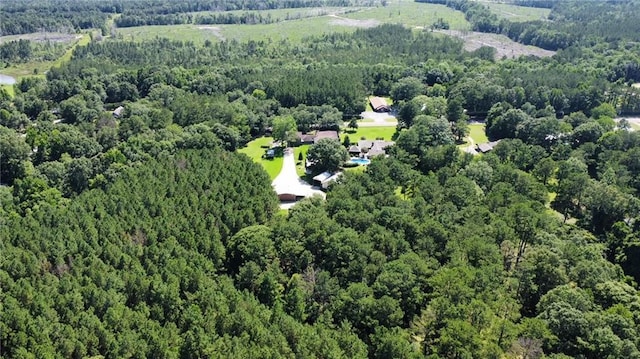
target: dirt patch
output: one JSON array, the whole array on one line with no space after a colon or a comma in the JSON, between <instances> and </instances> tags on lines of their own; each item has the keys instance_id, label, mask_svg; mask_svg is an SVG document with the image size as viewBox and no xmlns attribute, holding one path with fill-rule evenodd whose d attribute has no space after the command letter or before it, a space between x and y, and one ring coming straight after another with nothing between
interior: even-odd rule
<instances>
[{"instance_id":1,"label":"dirt patch","mask_svg":"<svg viewBox=\"0 0 640 359\"><path fill-rule=\"evenodd\" d=\"M552 56L557 52L547 50L533 46L524 45L516 42L503 35L469 31L447 30L437 30L436 32L442 33L450 36L454 36L464 40L464 48L468 51L474 51L483 46L488 46L496 49L496 59L509 58L516 58L523 55L527 56L531 55L539 57L548 57Z\"/></svg>"},{"instance_id":2,"label":"dirt patch","mask_svg":"<svg viewBox=\"0 0 640 359\"><path fill-rule=\"evenodd\" d=\"M341 17L334 14L328 16L334 18L330 23L331 25L342 26L352 27L365 28L371 28L379 25L380 21L373 19L360 20Z\"/></svg>"},{"instance_id":3,"label":"dirt patch","mask_svg":"<svg viewBox=\"0 0 640 359\"><path fill-rule=\"evenodd\" d=\"M66 43L70 43L82 37L82 35L72 34L67 33L47 32L40 32L36 33L24 34L18 35L0 36L0 44L7 42L14 41L21 39L28 40L36 42L49 42Z\"/></svg>"},{"instance_id":4,"label":"dirt patch","mask_svg":"<svg viewBox=\"0 0 640 359\"><path fill-rule=\"evenodd\" d=\"M617 124L620 120L625 119L627 122L631 130L640 130L640 117L620 117L618 118L613 119L615 120Z\"/></svg>"},{"instance_id":5,"label":"dirt patch","mask_svg":"<svg viewBox=\"0 0 640 359\"><path fill-rule=\"evenodd\" d=\"M203 30L205 30L212 33L213 35L219 39L219 40L224 41L225 39L221 32L222 31L220 27L214 26L199 26L198 29Z\"/></svg>"}]
</instances>

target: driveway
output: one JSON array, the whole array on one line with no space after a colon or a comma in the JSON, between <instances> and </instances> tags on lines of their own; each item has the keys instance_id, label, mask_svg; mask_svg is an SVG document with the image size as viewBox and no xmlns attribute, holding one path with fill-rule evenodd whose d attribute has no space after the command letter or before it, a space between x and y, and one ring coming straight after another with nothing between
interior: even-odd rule
<instances>
[{"instance_id":1,"label":"driveway","mask_svg":"<svg viewBox=\"0 0 640 359\"><path fill-rule=\"evenodd\" d=\"M294 152L292 148L288 148L284 150L283 164L282 169L276 178L272 181L272 186L278 195L283 194L293 194L297 196L310 197L317 194L325 198L325 193L317 188L312 186L305 181L299 178L296 171L296 165L294 156ZM282 203L279 207L285 209L291 207L295 202L292 203Z\"/></svg>"},{"instance_id":2,"label":"driveway","mask_svg":"<svg viewBox=\"0 0 640 359\"><path fill-rule=\"evenodd\" d=\"M397 124L397 120L392 112L383 112L365 111L360 114L361 118L373 120L373 122L366 122L362 121L358 122L358 125L364 127L395 127Z\"/></svg>"}]
</instances>

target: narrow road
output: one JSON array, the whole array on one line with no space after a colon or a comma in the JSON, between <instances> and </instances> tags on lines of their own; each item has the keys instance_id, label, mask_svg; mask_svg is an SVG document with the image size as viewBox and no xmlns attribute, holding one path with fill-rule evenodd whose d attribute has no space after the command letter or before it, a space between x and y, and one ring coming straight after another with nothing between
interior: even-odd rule
<instances>
[{"instance_id":1,"label":"narrow road","mask_svg":"<svg viewBox=\"0 0 640 359\"><path fill-rule=\"evenodd\" d=\"M468 153L474 154L478 154L476 150L475 149L475 142L471 136L467 136L466 138L468 141L469 142L469 146L466 147L462 150Z\"/></svg>"}]
</instances>

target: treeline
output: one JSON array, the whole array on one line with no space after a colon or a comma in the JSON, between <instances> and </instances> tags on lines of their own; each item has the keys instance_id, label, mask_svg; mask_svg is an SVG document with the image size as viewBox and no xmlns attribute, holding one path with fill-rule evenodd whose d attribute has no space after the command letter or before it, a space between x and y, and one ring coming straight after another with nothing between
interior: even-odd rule
<instances>
[{"instance_id":1,"label":"treeline","mask_svg":"<svg viewBox=\"0 0 640 359\"><path fill-rule=\"evenodd\" d=\"M21 39L18 40L10 41L0 44L0 64L9 64L24 63L32 61L52 61L58 58L65 52L65 45L49 41L41 42L37 42Z\"/></svg>"},{"instance_id":2,"label":"treeline","mask_svg":"<svg viewBox=\"0 0 640 359\"><path fill-rule=\"evenodd\" d=\"M181 14L159 15L146 15L142 13L128 13L117 18L114 22L117 27L127 27L151 25L165 25L188 24L269 24L277 21L277 19L272 18L270 14L264 15L258 12L246 12L241 14L225 13L189 14L179 13Z\"/></svg>"},{"instance_id":3,"label":"treeline","mask_svg":"<svg viewBox=\"0 0 640 359\"><path fill-rule=\"evenodd\" d=\"M338 6L375 6L380 4L380 0L271 0L267 1L255 0L210 0L179 2L163 0L144 0L126 1L114 0L97 2L89 0L72 1L68 0L53 0L44 2L32 0L20 0L0 3L0 35L12 35L30 33L41 31L74 32L80 30L94 28L103 29L109 16L115 14L121 14L115 21L118 26L162 25L192 23L191 13L209 11L225 11L244 10L253 11L275 9ZM203 15L199 23L263 23L261 22L252 22L260 19L260 15L252 12L242 15L217 14L211 15ZM266 16L262 21L269 21Z\"/></svg>"},{"instance_id":4,"label":"treeline","mask_svg":"<svg viewBox=\"0 0 640 359\"><path fill-rule=\"evenodd\" d=\"M54 0L48 1L20 0L0 3L0 35L14 35L44 31L61 32L74 32L80 30L94 28L101 28L105 23L110 13L116 12L120 9L116 3L111 1L99 2L84 0L80 1Z\"/></svg>"}]
</instances>

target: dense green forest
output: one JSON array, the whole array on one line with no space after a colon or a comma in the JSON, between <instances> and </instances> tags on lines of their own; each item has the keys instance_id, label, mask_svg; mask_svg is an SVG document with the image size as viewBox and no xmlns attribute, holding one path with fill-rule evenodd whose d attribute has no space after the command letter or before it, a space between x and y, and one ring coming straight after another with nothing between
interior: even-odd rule
<instances>
[{"instance_id":1,"label":"dense green forest","mask_svg":"<svg viewBox=\"0 0 640 359\"><path fill-rule=\"evenodd\" d=\"M10 93L0 87L0 358L557 358L640 358L640 161L640 134L636 123L616 118L640 112L640 48L633 32L640 17L632 1L578 3L546 1L536 5L552 8L548 24L524 23L521 33L534 30L571 39L550 58L496 59L493 47L466 52L461 39L392 24L289 41L208 41L202 44L163 38L142 42L95 36L88 45L77 47L70 60L40 76L21 77ZM266 171L236 150L273 129L280 119L292 119L297 130L336 129L358 117L369 95L391 96L399 122L388 157L376 157L365 171L348 171L327 192L327 199L308 198L282 212ZM112 14L140 18L145 24L155 18L185 17L196 11L247 10L302 7L378 5L361 1L109 1L22 1L0 4L1 34L28 32L41 28L105 29ZM0 60L7 65L60 56L60 46L21 39L0 44ZM499 142L490 153L474 155L460 150L471 118L484 121L488 139ZM477 30L501 33L519 25L489 16L486 29L477 22L487 8L480 3L445 1L465 13ZM626 31L607 30L610 21L595 17L593 11L629 16L619 23Z\"/></svg>"}]
</instances>

